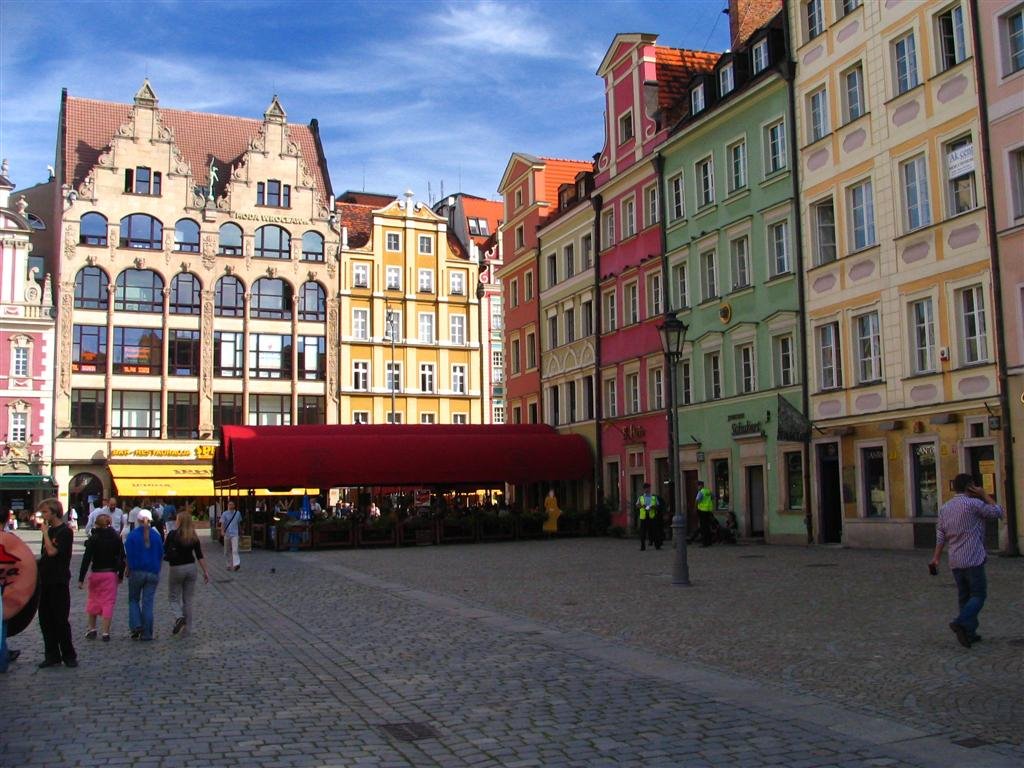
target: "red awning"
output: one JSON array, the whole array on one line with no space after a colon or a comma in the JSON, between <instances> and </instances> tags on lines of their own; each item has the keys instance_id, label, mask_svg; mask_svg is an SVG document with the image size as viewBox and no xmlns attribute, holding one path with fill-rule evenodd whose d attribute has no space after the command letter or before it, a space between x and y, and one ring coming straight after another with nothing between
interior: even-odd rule
<instances>
[{"instance_id":1,"label":"red awning","mask_svg":"<svg viewBox=\"0 0 1024 768\"><path fill-rule=\"evenodd\" d=\"M591 450L580 435L563 435L546 425L308 425L287 427L225 426L214 464L214 481L220 487L322 487L383 485L406 486L520 483L588 478L593 470Z\"/></svg>"}]
</instances>

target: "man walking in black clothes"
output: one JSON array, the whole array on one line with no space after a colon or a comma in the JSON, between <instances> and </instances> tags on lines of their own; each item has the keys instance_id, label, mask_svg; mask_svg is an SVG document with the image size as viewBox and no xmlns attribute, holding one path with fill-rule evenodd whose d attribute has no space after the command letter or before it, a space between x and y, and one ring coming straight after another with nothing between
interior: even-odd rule
<instances>
[{"instance_id":1,"label":"man walking in black clothes","mask_svg":"<svg viewBox=\"0 0 1024 768\"><path fill-rule=\"evenodd\" d=\"M43 515L41 557L39 564L40 597L38 611L40 628L44 639L45 659L38 666L42 668L57 666L62 662L68 667L78 667L77 655L73 645L69 621L70 603L70 564L73 542L73 533L63 520L63 506L56 497L42 500L37 509Z\"/></svg>"}]
</instances>

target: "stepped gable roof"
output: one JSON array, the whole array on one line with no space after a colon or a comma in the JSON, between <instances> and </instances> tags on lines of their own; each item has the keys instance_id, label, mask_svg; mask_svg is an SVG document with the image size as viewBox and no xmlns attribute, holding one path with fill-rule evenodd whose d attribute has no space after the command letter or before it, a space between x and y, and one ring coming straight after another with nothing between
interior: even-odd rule
<instances>
[{"instance_id":1,"label":"stepped gable roof","mask_svg":"<svg viewBox=\"0 0 1024 768\"><path fill-rule=\"evenodd\" d=\"M659 106L665 115L670 115L687 103L687 89L694 75L712 71L722 54L716 52L698 51L660 46L655 46L655 55Z\"/></svg>"},{"instance_id":2,"label":"stepped gable roof","mask_svg":"<svg viewBox=\"0 0 1024 768\"><path fill-rule=\"evenodd\" d=\"M548 213L553 214L558 212L558 191L562 184L575 182L576 177L579 172L593 170L593 161L583 161L544 157L539 159L545 164L543 200L549 203Z\"/></svg>"},{"instance_id":3,"label":"stepped gable roof","mask_svg":"<svg viewBox=\"0 0 1024 768\"><path fill-rule=\"evenodd\" d=\"M157 107L157 111L164 126L174 129L174 142L191 169L196 183L205 185L211 156L215 159L220 177L214 194L222 194L230 177L229 168L243 157L251 140L257 136L264 124L263 120ZM68 96L65 103L64 124L64 183L77 188L96 164L100 155L111 143L120 126L129 122L133 105ZM289 137L299 148L317 189L326 197L330 194L330 187L323 171L324 165L313 130L310 126L288 123Z\"/></svg>"},{"instance_id":4,"label":"stepped gable roof","mask_svg":"<svg viewBox=\"0 0 1024 768\"><path fill-rule=\"evenodd\" d=\"M373 220L373 213L376 206L337 202L336 207L339 218L338 227L347 227L348 235L348 248L359 248L368 244L372 240Z\"/></svg>"}]
</instances>

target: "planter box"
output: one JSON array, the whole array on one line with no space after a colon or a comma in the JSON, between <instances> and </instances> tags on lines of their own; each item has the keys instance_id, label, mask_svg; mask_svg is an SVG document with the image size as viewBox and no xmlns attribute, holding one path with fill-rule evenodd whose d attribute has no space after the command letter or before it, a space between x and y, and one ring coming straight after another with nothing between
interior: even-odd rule
<instances>
[{"instance_id":1,"label":"planter box","mask_svg":"<svg viewBox=\"0 0 1024 768\"><path fill-rule=\"evenodd\" d=\"M544 519L536 519L520 517L516 519L516 535L518 539L540 538L545 535L543 529Z\"/></svg>"},{"instance_id":2,"label":"planter box","mask_svg":"<svg viewBox=\"0 0 1024 768\"><path fill-rule=\"evenodd\" d=\"M492 541L511 540L515 538L516 532L515 518L510 515L499 516L489 515L479 517L478 528L478 537L480 541Z\"/></svg>"},{"instance_id":3,"label":"planter box","mask_svg":"<svg viewBox=\"0 0 1024 768\"><path fill-rule=\"evenodd\" d=\"M398 544L397 526L393 525L383 526L379 527L375 526L367 526L363 525L356 528L356 545L361 547L374 546L394 546Z\"/></svg>"},{"instance_id":4,"label":"planter box","mask_svg":"<svg viewBox=\"0 0 1024 768\"><path fill-rule=\"evenodd\" d=\"M438 543L437 521L416 518L403 521L399 528L400 540L399 544L405 546L432 545Z\"/></svg>"},{"instance_id":5,"label":"planter box","mask_svg":"<svg viewBox=\"0 0 1024 768\"><path fill-rule=\"evenodd\" d=\"M591 521L589 516L568 516L564 514L558 519L558 535L567 537L578 536L587 536L591 534Z\"/></svg>"},{"instance_id":6,"label":"planter box","mask_svg":"<svg viewBox=\"0 0 1024 768\"><path fill-rule=\"evenodd\" d=\"M355 536L352 524L347 524L343 526L327 525L318 525L313 527L313 547L317 549L335 547L352 547L355 543Z\"/></svg>"},{"instance_id":7,"label":"planter box","mask_svg":"<svg viewBox=\"0 0 1024 768\"><path fill-rule=\"evenodd\" d=\"M312 546L312 535L308 524L291 526L275 526L276 530L276 550L289 550L310 549Z\"/></svg>"},{"instance_id":8,"label":"planter box","mask_svg":"<svg viewBox=\"0 0 1024 768\"><path fill-rule=\"evenodd\" d=\"M472 516L455 520L449 519L444 519L439 522L439 539L440 543L461 543L474 542L477 540L476 521Z\"/></svg>"}]
</instances>

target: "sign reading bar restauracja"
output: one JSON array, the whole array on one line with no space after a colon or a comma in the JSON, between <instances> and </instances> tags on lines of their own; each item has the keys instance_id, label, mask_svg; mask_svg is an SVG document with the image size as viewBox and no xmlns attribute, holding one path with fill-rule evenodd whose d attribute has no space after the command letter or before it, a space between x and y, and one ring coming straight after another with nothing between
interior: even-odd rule
<instances>
[{"instance_id":1,"label":"sign reading bar restauracja","mask_svg":"<svg viewBox=\"0 0 1024 768\"><path fill-rule=\"evenodd\" d=\"M144 448L122 449L112 449L110 453L110 459L123 459L127 458L138 459L185 459L212 460L217 446L211 445L199 445L192 448Z\"/></svg>"}]
</instances>

